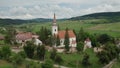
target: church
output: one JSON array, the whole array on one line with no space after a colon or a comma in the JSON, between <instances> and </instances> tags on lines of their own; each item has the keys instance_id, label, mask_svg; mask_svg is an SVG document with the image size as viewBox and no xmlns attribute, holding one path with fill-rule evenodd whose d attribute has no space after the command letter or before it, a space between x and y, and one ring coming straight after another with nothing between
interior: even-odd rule
<instances>
[{"instance_id":1,"label":"church","mask_svg":"<svg viewBox=\"0 0 120 68\"><path fill-rule=\"evenodd\" d=\"M64 50L65 44L64 46L65 35L66 31L64 30L62 30L58 31L58 27L56 21L56 17L54 13L54 18L52 24L52 35L54 35L59 36L60 40L60 45L59 46L55 46L58 52L63 52ZM73 31L74 30L68 30L69 39L69 43L70 51L71 51L75 50L76 46L77 42L76 44L76 37Z\"/></svg>"}]
</instances>

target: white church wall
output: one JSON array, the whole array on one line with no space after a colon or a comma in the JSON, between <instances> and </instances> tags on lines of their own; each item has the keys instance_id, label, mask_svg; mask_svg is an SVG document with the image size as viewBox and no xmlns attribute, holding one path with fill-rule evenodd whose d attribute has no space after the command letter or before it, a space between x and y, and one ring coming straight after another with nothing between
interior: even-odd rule
<instances>
[{"instance_id":1,"label":"white church wall","mask_svg":"<svg viewBox=\"0 0 120 68\"><path fill-rule=\"evenodd\" d=\"M70 45L68 46L72 47L76 47L76 43L74 44L73 45L72 41L76 41L76 38L74 37L69 39L70 43Z\"/></svg>"},{"instance_id":2,"label":"white church wall","mask_svg":"<svg viewBox=\"0 0 120 68\"><path fill-rule=\"evenodd\" d=\"M74 44L72 44L72 41L76 41L76 38L74 36L73 38L69 38L70 44L69 42L70 45L68 46L72 47L76 47L76 43ZM64 43L64 39L60 39L60 47L64 47L65 46Z\"/></svg>"},{"instance_id":3,"label":"white church wall","mask_svg":"<svg viewBox=\"0 0 120 68\"><path fill-rule=\"evenodd\" d=\"M56 26L52 26L52 35L57 34L58 34L58 27Z\"/></svg>"}]
</instances>

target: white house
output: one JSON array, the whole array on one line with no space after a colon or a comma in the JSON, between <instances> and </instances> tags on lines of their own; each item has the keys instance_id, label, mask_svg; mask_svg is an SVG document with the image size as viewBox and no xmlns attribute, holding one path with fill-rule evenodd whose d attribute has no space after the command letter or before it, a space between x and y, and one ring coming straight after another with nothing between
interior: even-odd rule
<instances>
[{"instance_id":1,"label":"white house","mask_svg":"<svg viewBox=\"0 0 120 68\"><path fill-rule=\"evenodd\" d=\"M84 42L84 50L87 48L91 48L92 46L91 41L88 37Z\"/></svg>"},{"instance_id":2,"label":"white house","mask_svg":"<svg viewBox=\"0 0 120 68\"><path fill-rule=\"evenodd\" d=\"M33 44L38 45L40 45L38 44L42 45L42 40L41 42L38 38L39 36L31 33L29 32L20 32L22 33L18 33L16 36L16 41L17 43L21 43L22 45L23 46L24 46L26 41L30 41L34 38L35 39L35 43Z\"/></svg>"},{"instance_id":3,"label":"white house","mask_svg":"<svg viewBox=\"0 0 120 68\"><path fill-rule=\"evenodd\" d=\"M64 30L58 31L58 27L56 21L56 17L54 13L54 17L52 25L52 35L54 35L59 36L60 40L60 45L56 47L58 49L56 50L60 52L64 51L64 47L65 47L64 43L65 37L65 32L67 31ZM70 45L68 46L72 48L69 50L74 50L76 47L76 37L73 31L74 30L68 30L69 39L70 43L69 42Z\"/></svg>"},{"instance_id":4,"label":"white house","mask_svg":"<svg viewBox=\"0 0 120 68\"><path fill-rule=\"evenodd\" d=\"M42 45L42 41L41 41L37 38L36 37L34 44L37 45Z\"/></svg>"}]
</instances>

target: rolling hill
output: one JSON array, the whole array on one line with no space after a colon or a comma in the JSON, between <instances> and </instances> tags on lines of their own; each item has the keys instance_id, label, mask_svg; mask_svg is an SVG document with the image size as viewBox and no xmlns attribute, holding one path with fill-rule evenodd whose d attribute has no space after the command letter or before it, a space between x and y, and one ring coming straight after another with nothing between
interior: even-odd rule
<instances>
[{"instance_id":1,"label":"rolling hill","mask_svg":"<svg viewBox=\"0 0 120 68\"><path fill-rule=\"evenodd\" d=\"M104 12L100 13L95 13L81 16L73 17L67 20L84 20L97 19L102 19L103 20L104 18L104 21L101 22L105 23L109 23L120 22L120 12ZM99 22L98 21L98 23L99 23Z\"/></svg>"},{"instance_id":2,"label":"rolling hill","mask_svg":"<svg viewBox=\"0 0 120 68\"><path fill-rule=\"evenodd\" d=\"M27 23L43 23L52 21L52 19L39 18L34 19L25 20L17 19L0 19L0 26L13 25L17 25Z\"/></svg>"},{"instance_id":3,"label":"rolling hill","mask_svg":"<svg viewBox=\"0 0 120 68\"><path fill-rule=\"evenodd\" d=\"M70 20L74 21L85 20L91 20L89 21L96 24L97 23L111 23L120 22L120 12L103 12L101 13L95 13L81 16L74 17L67 19L58 19L58 21L59 21L63 20L61 21ZM52 22L52 19L41 18L31 19L26 20L16 19L4 19L0 18L0 26L13 25L17 25L27 23L43 23Z\"/></svg>"}]
</instances>

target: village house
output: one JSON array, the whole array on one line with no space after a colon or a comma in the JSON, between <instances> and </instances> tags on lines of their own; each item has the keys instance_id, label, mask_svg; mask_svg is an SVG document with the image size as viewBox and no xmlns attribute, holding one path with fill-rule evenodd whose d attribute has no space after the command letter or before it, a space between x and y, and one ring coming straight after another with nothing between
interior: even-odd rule
<instances>
[{"instance_id":1,"label":"village house","mask_svg":"<svg viewBox=\"0 0 120 68\"><path fill-rule=\"evenodd\" d=\"M26 41L31 41L33 38L35 40L34 44L37 45L42 45L42 40L41 42L38 38L39 36L34 34L30 32L20 32L22 33L18 33L16 36L16 42L22 44L22 46L24 46Z\"/></svg>"},{"instance_id":2,"label":"village house","mask_svg":"<svg viewBox=\"0 0 120 68\"><path fill-rule=\"evenodd\" d=\"M88 37L84 42L84 47L83 51L84 51L88 48L91 48L92 46L91 41Z\"/></svg>"},{"instance_id":3,"label":"village house","mask_svg":"<svg viewBox=\"0 0 120 68\"><path fill-rule=\"evenodd\" d=\"M58 31L58 27L56 21L56 17L54 13L54 17L52 25L52 35L55 36L53 35L59 36L60 40L60 45L59 46L55 46L55 48L56 48L58 52L63 52L64 50L65 44L64 46L65 34L66 31L64 30ZM69 40L69 42L70 46L69 44L70 50L71 51L77 50L76 49L76 43L77 45L76 41L76 37L73 31L74 30L68 30Z\"/></svg>"}]
</instances>

